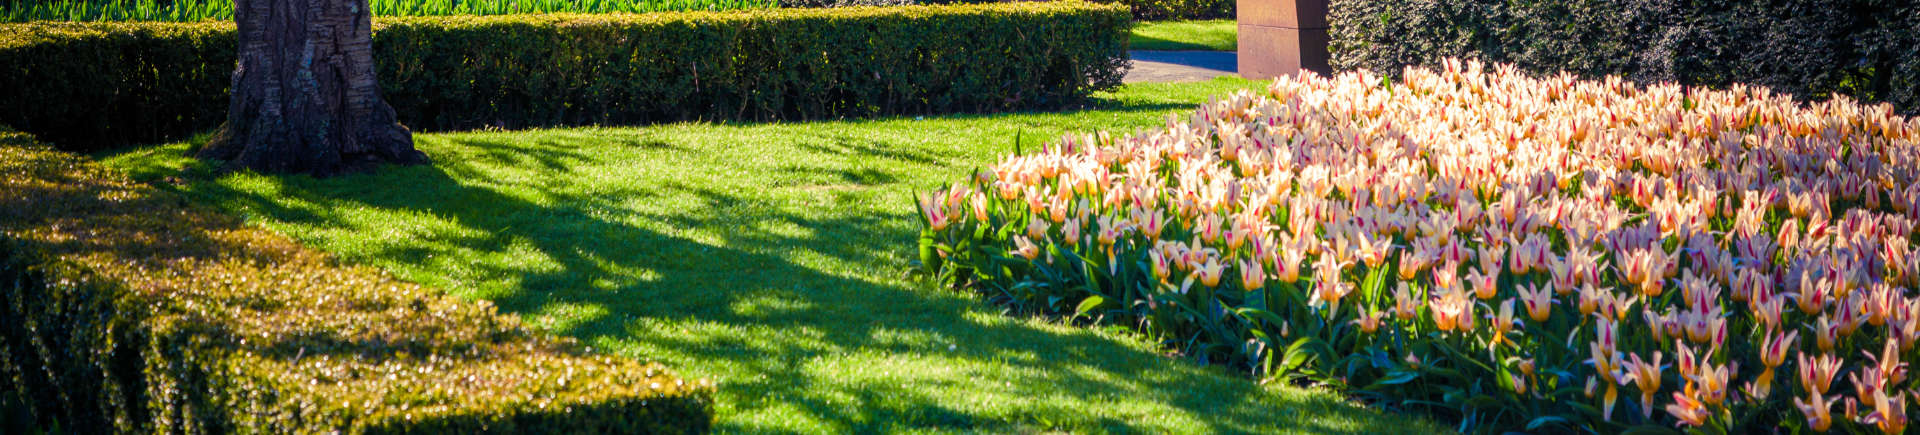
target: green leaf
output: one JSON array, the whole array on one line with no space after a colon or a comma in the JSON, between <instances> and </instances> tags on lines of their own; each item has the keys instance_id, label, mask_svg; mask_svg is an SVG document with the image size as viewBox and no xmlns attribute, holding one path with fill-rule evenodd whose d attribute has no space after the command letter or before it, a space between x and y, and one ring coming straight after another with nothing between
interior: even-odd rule
<instances>
[{"instance_id":1,"label":"green leaf","mask_svg":"<svg viewBox=\"0 0 1920 435\"><path fill-rule=\"evenodd\" d=\"M1264 320L1278 326L1286 323L1285 319L1274 313L1269 311L1255 308L1238 308L1233 311L1239 316L1251 322L1259 320Z\"/></svg>"},{"instance_id":2,"label":"green leaf","mask_svg":"<svg viewBox=\"0 0 1920 435\"><path fill-rule=\"evenodd\" d=\"M1419 373L1411 371L1396 371L1391 373L1386 377L1375 383L1378 385L1398 385L1407 383L1419 378Z\"/></svg>"},{"instance_id":3,"label":"green leaf","mask_svg":"<svg viewBox=\"0 0 1920 435\"><path fill-rule=\"evenodd\" d=\"M1389 270L1386 263L1381 267L1373 268L1368 274L1363 285L1363 289L1366 300L1370 304L1378 305L1385 292L1385 287Z\"/></svg>"},{"instance_id":4,"label":"green leaf","mask_svg":"<svg viewBox=\"0 0 1920 435\"><path fill-rule=\"evenodd\" d=\"M1106 299L1102 296L1094 295L1088 297L1079 304L1076 310L1076 315L1083 316L1090 316L1090 314L1101 307L1105 303Z\"/></svg>"}]
</instances>

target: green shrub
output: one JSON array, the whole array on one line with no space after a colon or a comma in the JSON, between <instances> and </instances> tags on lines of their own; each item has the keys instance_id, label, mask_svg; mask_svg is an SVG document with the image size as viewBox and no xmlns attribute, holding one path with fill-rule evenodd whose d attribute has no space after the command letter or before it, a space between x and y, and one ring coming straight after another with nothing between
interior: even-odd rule
<instances>
[{"instance_id":1,"label":"green shrub","mask_svg":"<svg viewBox=\"0 0 1920 435\"><path fill-rule=\"evenodd\" d=\"M227 106L225 90L231 79L237 44L231 23L153 24L121 23L77 24L47 23L0 25L0 66L0 82L9 84L0 88L0 125L9 125L71 149L86 150L117 144L179 137L209 128L224 120Z\"/></svg>"},{"instance_id":2,"label":"green shrub","mask_svg":"<svg viewBox=\"0 0 1920 435\"><path fill-rule=\"evenodd\" d=\"M1142 20L1181 20L1233 18L1235 14L1236 0L1093 0L1099 2L1125 5L1133 11L1135 17Z\"/></svg>"},{"instance_id":3,"label":"green shrub","mask_svg":"<svg viewBox=\"0 0 1920 435\"><path fill-rule=\"evenodd\" d=\"M537 333L484 302L471 303L392 278L376 269L344 265L287 239L212 210L188 205L182 198L129 180L78 156L52 150L15 132L0 135L0 316L0 392L23 396L38 421L78 433L177 432L307 433L472 432L705 432L711 424L712 386L680 380L656 365L589 353L570 340Z\"/></svg>"},{"instance_id":4,"label":"green shrub","mask_svg":"<svg viewBox=\"0 0 1920 435\"><path fill-rule=\"evenodd\" d=\"M976 1L954 2L920 1L911 0L778 0L780 8L826 8L868 6L904 6L920 4L966 3L983 3Z\"/></svg>"},{"instance_id":5,"label":"green shrub","mask_svg":"<svg viewBox=\"0 0 1920 435\"><path fill-rule=\"evenodd\" d=\"M1435 66L1447 56L1513 64L1540 74L1566 70L1587 79L1616 74L1643 83L1668 81L1721 88L1737 83L1761 85L1809 99L1843 93L1870 102L1891 102L1909 114L1920 110L1920 37L1920 11L1909 3L1876 0L1814 1L1723 0L1676 2L1578 0L1557 2L1378 0L1335 0L1329 4L1332 62L1336 70L1366 69L1396 75L1404 65Z\"/></svg>"},{"instance_id":6,"label":"green shrub","mask_svg":"<svg viewBox=\"0 0 1920 435\"><path fill-rule=\"evenodd\" d=\"M1078 103L1094 90L1117 86L1123 74L1129 14L1117 6L1058 2L986 5L792 10L712 13L426 17L376 19L375 57L385 92L402 122L417 130L635 123L686 120L778 120L1057 108ZM236 42L230 23L31 23L0 26L0 66L0 82L35 85L0 87L0 121L68 149L83 150L172 138L215 127L223 119Z\"/></svg>"}]
</instances>

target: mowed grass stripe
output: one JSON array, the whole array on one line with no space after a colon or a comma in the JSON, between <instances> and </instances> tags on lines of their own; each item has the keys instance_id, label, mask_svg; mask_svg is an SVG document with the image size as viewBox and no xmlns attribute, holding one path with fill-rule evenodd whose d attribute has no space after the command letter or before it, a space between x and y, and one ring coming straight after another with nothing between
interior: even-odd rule
<instances>
[{"instance_id":1,"label":"mowed grass stripe","mask_svg":"<svg viewBox=\"0 0 1920 435\"><path fill-rule=\"evenodd\" d=\"M1130 34L1130 50L1160 50L1183 51L1195 50L1212 51L1237 51L1237 23L1233 20L1214 20L1136 22Z\"/></svg>"}]
</instances>

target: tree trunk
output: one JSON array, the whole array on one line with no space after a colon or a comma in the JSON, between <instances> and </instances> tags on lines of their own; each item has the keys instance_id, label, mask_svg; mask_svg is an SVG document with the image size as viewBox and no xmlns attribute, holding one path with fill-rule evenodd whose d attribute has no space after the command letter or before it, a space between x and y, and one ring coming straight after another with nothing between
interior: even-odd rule
<instances>
[{"instance_id":1,"label":"tree trunk","mask_svg":"<svg viewBox=\"0 0 1920 435\"><path fill-rule=\"evenodd\" d=\"M232 78L230 107L226 124L198 154L201 158L227 161L229 166L269 173L303 173L322 176L369 168L382 163L418 164L428 162L425 155L414 149L410 131L395 120L395 112L380 96L371 55L371 15L366 0L234 0L239 39L239 58Z\"/></svg>"}]
</instances>

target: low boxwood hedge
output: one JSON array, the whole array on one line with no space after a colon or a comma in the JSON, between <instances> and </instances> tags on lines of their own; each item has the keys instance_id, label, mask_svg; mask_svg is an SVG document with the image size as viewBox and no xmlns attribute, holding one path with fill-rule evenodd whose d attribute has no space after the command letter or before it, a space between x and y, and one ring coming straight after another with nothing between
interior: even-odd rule
<instances>
[{"instance_id":1,"label":"low boxwood hedge","mask_svg":"<svg viewBox=\"0 0 1920 435\"><path fill-rule=\"evenodd\" d=\"M1053 108L1077 104L1093 91L1117 86L1124 74L1129 13L1125 7L1074 2L637 14L479 16L376 18L375 57L384 90L402 122L416 130L638 123L686 120L785 120ZM180 137L215 127L223 120L237 43L231 23L62 23L0 24L0 121L72 151Z\"/></svg>"},{"instance_id":2,"label":"low boxwood hedge","mask_svg":"<svg viewBox=\"0 0 1920 435\"><path fill-rule=\"evenodd\" d=\"M38 145L22 133L0 133L0 320L0 397L22 395L39 423L78 433L181 432L195 433L586 432L700 433L710 427L713 387L706 381L685 381L654 364L592 353L571 341L534 331L483 302L469 302L395 279L375 269L348 265L217 211L188 204L179 196L131 181L81 157Z\"/></svg>"}]
</instances>

